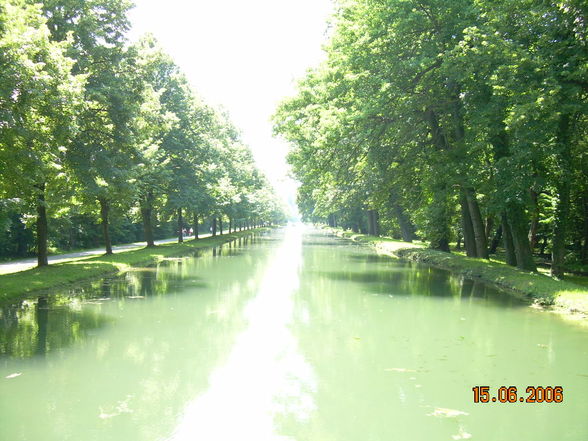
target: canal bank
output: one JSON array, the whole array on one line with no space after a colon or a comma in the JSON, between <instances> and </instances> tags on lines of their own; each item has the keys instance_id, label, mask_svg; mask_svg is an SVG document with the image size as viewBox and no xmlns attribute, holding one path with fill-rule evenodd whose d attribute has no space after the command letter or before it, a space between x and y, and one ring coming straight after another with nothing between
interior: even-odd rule
<instances>
[{"instance_id":1,"label":"canal bank","mask_svg":"<svg viewBox=\"0 0 588 441\"><path fill-rule=\"evenodd\" d=\"M497 287L503 291L524 300L534 307L566 315L572 318L582 320L588 319L588 290L577 284L555 279L543 274L523 271L498 262L472 258L459 255L429 249L421 244L404 242L384 237L377 237L360 234L335 228L327 227L327 231L334 235L373 247L378 253L387 255L393 258L422 263L447 270L473 280L479 280Z\"/></svg>"},{"instance_id":2,"label":"canal bank","mask_svg":"<svg viewBox=\"0 0 588 441\"><path fill-rule=\"evenodd\" d=\"M185 255L199 249L215 247L248 235L267 230L267 228L259 228L187 241L181 243L165 243L152 248L147 247L118 254L100 256L54 264L45 267L32 269L15 273L0 275L0 302L8 301L36 292L58 288L91 279L116 274L121 274L135 266L142 266L152 264L166 258Z\"/></svg>"}]
</instances>

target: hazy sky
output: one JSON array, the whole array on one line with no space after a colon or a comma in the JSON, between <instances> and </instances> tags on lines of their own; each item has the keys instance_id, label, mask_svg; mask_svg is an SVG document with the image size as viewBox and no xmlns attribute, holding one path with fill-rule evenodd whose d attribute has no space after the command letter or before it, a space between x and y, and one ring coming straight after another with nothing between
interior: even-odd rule
<instances>
[{"instance_id":1,"label":"hazy sky","mask_svg":"<svg viewBox=\"0 0 588 441\"><path fill-rule=\"evenodd\" d=\"M270 118L281 99L294 93L295 80L303 76L306 69L319 63L322 57L321 45L325 42L328 18L332 10L332 0L165 0L135 0L136 6L130 13L132 25L131 39L135 39L147 32L152 33L185 73L196 91L210 104L224 107L242 132L244 141L251 147L259 165L282 195L294 193L294 183L286 179L287 167L284 157L288 147L282 141L272 138Z\"/></svg>"}]
</instances>

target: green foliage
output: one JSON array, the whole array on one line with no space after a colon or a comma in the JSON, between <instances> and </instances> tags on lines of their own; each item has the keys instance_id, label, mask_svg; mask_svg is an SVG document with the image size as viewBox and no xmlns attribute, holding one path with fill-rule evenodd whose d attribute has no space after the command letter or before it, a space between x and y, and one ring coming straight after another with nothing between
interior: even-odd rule
<instances>
[{"instance_id":1,"label":"green foliage","mask_svg":"<svg viewBox=\"0 0 588 441\"><path fill-rule=\"evenodd\" d=\"M0 56L2 71L0 78L0 166L2 173L0 184L0 197L21 199L30 209L35 206L39 185L48 184L50 193L61 190L69 183L64 159L70 140L69 134L77 130L74 116L79 108L84 77L72 75L71 71L74 61L66 56L68 41L60 42L52 41L44 18L38 5L29 5L22 1L5 1L0 9ZM52 201L59 203L59 197L54 197Z\"/></svg>"},{"instance_id":2,"label":"green foliage","mask_svg":"<svg viewBox=\"0 0 588 441\"><path fill-rule=\"evenodd\" d=\"M462 234L466 220L478 232L466 239L485 247L486 235L494 233L504 218L514 239L519 266L531 268L526 230L530 219L541 218L541 228L533 233L546 236L557 267L565 250L587 248L588 230L582 226L588 217L584 189L578 192L587 170L585 155L588 57L585 2L569 1L555 3L526 0L487 2L475 0L430 1L353 0L340 2L324 62L310 71L299 83L297 94L283 101L274 115L274 130L292 145L288 160L301 183L298 199L304 218L316 220L336 216L347 227L358 224L355 213L375 210L398 219L381 223L391 234L397 234L401 219L408 218L420 236L435 248L444 249L447 242ZM549 196L554 205L533 202L532 193ZM469 203L461 197L470 194Z\"/></svg>"},{"instance_id":3,"label":"green foliage","mask_svg":"<svg viewBox=\"0 0 588 441\"><path fill-rule=\"evenodd\" d=\"M19 246L0 250L0 255L28 254L31 250L31 227L36 223L36 243L43 256L48 244L62 248L94 244L100 221L107 253L111 242L127 235L128 241L137 239L137 221L144 222L145 235L175 231L167 226L170 218L179 212L233 219L250 220L258 224L277 220L283 217L268 183L257 170L250 152L227 117L204 103L192 89L179 69L150 35L129 46L124 35L130 26L126 15L132 3L125 1L99 0L44 0L39 3L23 0L1 0L0 5L0 194L0 244L18 239ZM27 232L24 236L18 232L23 226Z\"/></svg>"}]
</instances>

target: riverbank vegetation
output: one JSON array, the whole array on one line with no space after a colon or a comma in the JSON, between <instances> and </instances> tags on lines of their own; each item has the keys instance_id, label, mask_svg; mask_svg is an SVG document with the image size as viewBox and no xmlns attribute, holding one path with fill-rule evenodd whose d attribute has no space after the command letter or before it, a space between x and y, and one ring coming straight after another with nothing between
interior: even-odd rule
<instances>
[{"instance_id":1,"label":"riverbank vegetation","mask_svg":"<svg viewBox=\"0 0 588 441\"><path fill-rule=\"evenodd\" d=\"M74 283L112 274L119 274L129 270L134 266L151 264L168 257L173 257L188 254L197 249L211 248L263 230L262 228L247 229L226 234L191 240L180 243L170 243L107 255L75 260L32 269L15 273L0 275L0 301L9 300L41 290L53 289Z\"/></svg>"},{"instance_id":2,"label":"riverbank vegetation","mask_svg":"<svg viewBox=\"0 0 588 441\"><path fill-rule=\"evenodd\" d=\"M0 0L0 188L0 259L37 253L39 266L46 266L48 250L55 248L63 250L104 245L106 254L112 254L112 243L144 240L151 248L155 239L177 235L180 243L186 231L210 230L213 235L224 227L230 232L238 228L282 221L282 209L268 182L255 166L251 153L226 115L203 102L171 59L150 35L130 44L125 37L130 25L126 15L132 4L127 1L54 1Z\"/></svg>"},{"instance_id":3,"label":"riverbank vegetation","mask_svg":"<svg viewBox=\"0 0 588 441\"><path fill-rule=\"evenodd\" d=\"M502 0L491 3L477 0L426 1L352 0L338 3L324 62L299 82L297 94L282 103L274 116L275 130L293 145L288 159L302 184L297 197L304 218L375 235L384 234L410 242L419 237L433 249L449 253L452 242L469 257L485 259L500 250L507 264L525 271L536 272L538 264L547 265L553 277L562 279L566 270L586 271L588 263L588 120L586 116L588 91L587 4L583 1L540 2L533 0Z\"/></svg>"},{"instance_id":4,"label":"riverbank vegetation","mask_svg":"<svg viewBox=\"0 0 588 441\"><path fill-rule=\"evenodd\" d=\"M544 308L554 308L559 312L578 314L582 317L588 317L588 289L584 286L567 281L556 280L547 274L520 270L495 259L486 260L468 257L457 253L449 253L431 249L421 242L415 242L409 243L386 237L379 237L360 234L338 228L327 228L331 233L375 248L377 252L399 259L422 263L447 270L473 280L479 280L498 287L537 306Z\"/></svg>"}]
</instances>

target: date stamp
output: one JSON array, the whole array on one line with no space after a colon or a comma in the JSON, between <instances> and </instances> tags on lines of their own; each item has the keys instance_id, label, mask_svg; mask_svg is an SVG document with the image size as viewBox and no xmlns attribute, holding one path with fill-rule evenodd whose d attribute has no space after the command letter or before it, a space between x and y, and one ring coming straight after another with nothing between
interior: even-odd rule
<instances>
[{"instance_id":1,"label":"date stamp","mask_svg":"<svg viewBox=\"0 0 588 441\"><path fill-rule=\"evenodd\" d=\"M488 386L475 386L472 388L473 394L473 399L474 403L555 403L563 403L564 394L562 386L527 386L525 390L525 396L519 396L518 390L516 386L502 386L497 389L495 394L491 393L491 388Z\"/></svg>"}]
</instances>

